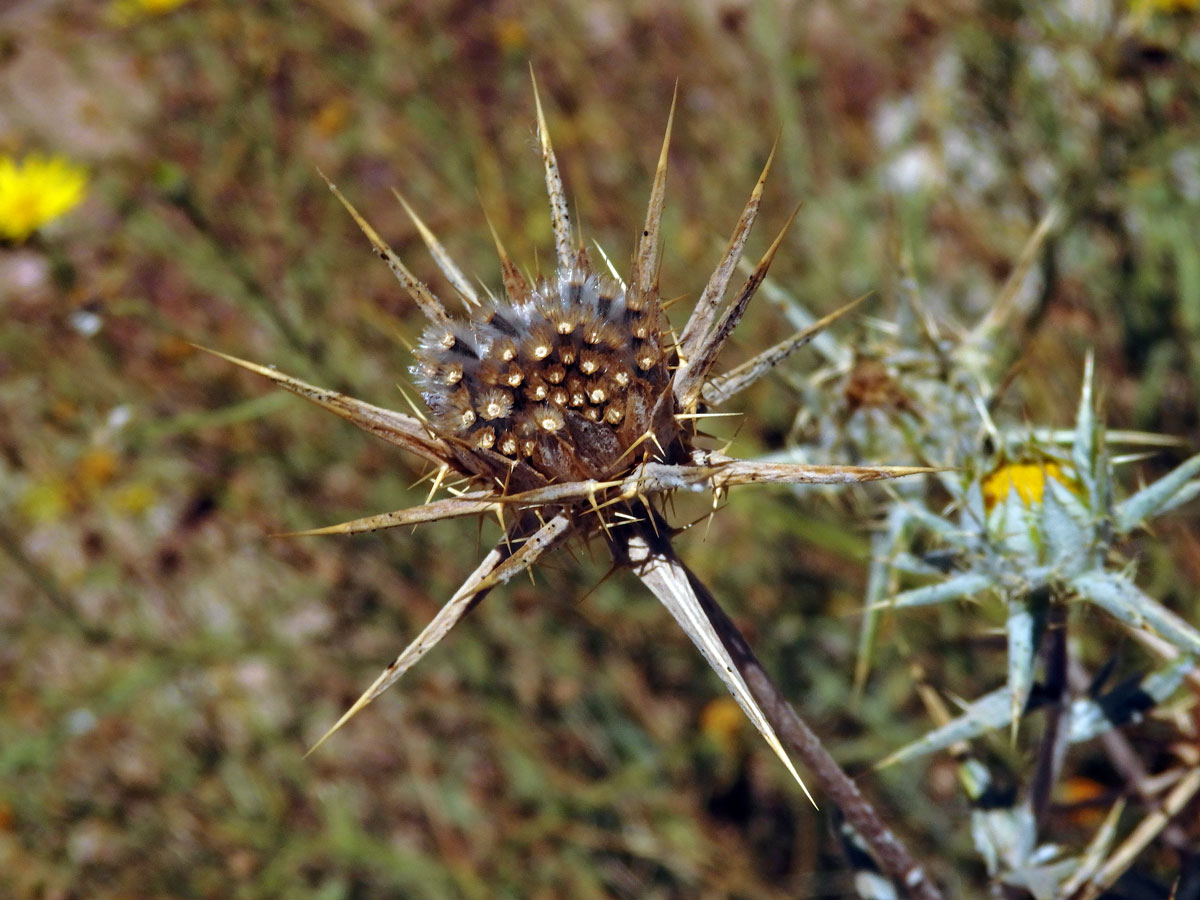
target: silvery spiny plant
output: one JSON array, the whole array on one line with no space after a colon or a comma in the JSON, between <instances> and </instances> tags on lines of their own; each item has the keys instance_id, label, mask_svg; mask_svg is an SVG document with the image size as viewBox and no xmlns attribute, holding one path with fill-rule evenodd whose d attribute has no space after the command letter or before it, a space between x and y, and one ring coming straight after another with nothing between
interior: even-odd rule
<instances>
[{"instance_id":1,"label":"silvery spiny plant","mask_svg":"<svg viewBox=\"0 0 1200 900\"><path fill-rule=\"evenodd\" d=\"M817 462L838 453L870 460L883 451L943 467L935 494L928 483L896 482L875 531L857 681L866 684L879 618L924 606L970 600L1003 610L1007 648L1006 685L969 702L953 717L929 690L922 695L939 727L880 761L879 768L949 749L958 761L960 782L972 805L971 835L998 896L1031 895L1039 900L1099 897L1159 834L1185 851L1189 840L1171 821L1200 791L1194 744L1150 789L1145 769L1119 731L1163 707L1185 682L1200 687L1200 631L1139 588L1121 546L1149 521L1200 496L1200 456L1191 457L1163 477L1120 499L1115 468L1141 455L1113 456L1113 448L1177 444L1161 435L1106 431L1098 414L1091 357L1086 363L1074 428L1038 428L992 421L1006 361L1001 333L1020 315L1019 296L1041 245L1062 213L1052 206L1026 243L1012 274L983 319L972 325L940 325L928 314L911 277L899 284L905 306L895 322L875 322L875 338L851 348L824 334L814 343L826 363L798 385L803 399L790 450L777 460ZM1076 853L1047 839L1052 790L1062 778L1068 750L1100 738L1129 783L1128 794L1145 805L1146 815L1118 846L1119 820L1129 798L1119 797L1086 849ZM1036 715L1042 718L1033 765L1019 795L1004 803L994 774L974 747L988 733L1000 731L1016 742L1020 725ZM1081 647L1100 644L1096 632L1109 618L1160 661L1154 670L1108 685L1113 660L1094 676L1083 667ZM764 287L796 321L808 315L791 296L768 281ZM903 581L926 583L901 591Z\"/></svg>"},{"instance_id":2,"label":"silvery spiny plant","mask_svg":"<svg viewBox=\"0 0 1200 900\"><path fill-rule=\"evenodd\" d=\"M1126 799L1119 799L1087 849L1078 855L1046 839L1052 793L1070 749L1137 722L1170 698L1189 679L1197 683L1200 631L1139 588L1119 550L1122 542L1152 519L1200 495L1200 455L1122 500L1116 496L1114 465L1093 401L1093 364L1088 357L1074 430L994 431L995 460L967 475L942 473L941 480L951 498L949 514L938 515L918 505L907 505L920 531L933 538L943 563L937 568L917 554L899 552L890 562L895 572L934 579L932 583L896 593L883 603L894 610L969 599L1002 606L1007 644L1007 684L971 702L954 718L936 710L941 726L887 757L882 766L949 748L959 758L961 783L973 803L972 836L994 882L1026 890L1038 900L1100 897L1200 789L1200 765L1181 757L1170 790L1160 797L1132 785L1149 809L1140 827L1114 848ZM1021 722L1038 711L1044 715L1036 761L1022 796L1014 804L983 804L995 783L987 766L966 749L967 743L997 729L1007 729L1015 740ZM1111 686L1084 671L1077 649L1105 619L1080 615L1087 604L1101 610L1163 662L1158 669Z\"/></svg>"},{"instance_id":3,"label":"silvery spiny plant","mask_svg":"<svg viewBox=\"0 0 1200 900\"><path fill-rule=\"evenodd\" d=\"M728 301L727 294L761 201L770 158L685 326L676 334L668 329L657 280L672 110L627 280L604 258L604 269L595 269L571 226L566 195L535 85L538 130L554 235L556 271L547 277L528 277L510 260L495 232L504 296L480 295L423 222L404 204L441 271L468 309L466 319L453 318L332 183L330 187L429 321L414 354L413 372L428 410L413 417L308 384L269 368L217 353L402 448L434 468L433 489L426 504L301 533L350 534L459 517L498 516L505 533L444 607L318 742L323 742L413 666L490 592L571 539L597 538L605 542L616 565L629 568L670 611L769 745L808 794L790 758L793 753L809 766L824 791L866 841L885 873L915 897L939 898L936 888L777 690L737 629L673 549L665 502L677 491L710 491L716 500L734 486L748 484L850 484L934 471L929 467L819 465L742 460L705 447L696 423L804 346L854 304L826 316L729 371L715 372L718 356L755 295L788 229L790 219Z\"/></svg>"}]
</instances>

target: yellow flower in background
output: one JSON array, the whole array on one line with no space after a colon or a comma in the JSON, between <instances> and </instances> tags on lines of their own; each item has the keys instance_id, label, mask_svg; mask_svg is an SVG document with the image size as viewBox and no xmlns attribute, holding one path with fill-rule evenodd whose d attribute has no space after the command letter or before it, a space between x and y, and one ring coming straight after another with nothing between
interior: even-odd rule
<instances>
[{"instance_id":1,"label":"yellow flower in background","mask_svg":"<svg viewBox=\"0 0 1200 900\"><path fill-rule=\"evenodd\" d=\"M517 18L504 18L497 22L494 28L494 35L499 46L506 52L523 52L528 45L529 36L524 24Z\"/></svg>"},{"instance_id":2,"label":"yellow flower in background","mask_svg":"<svg viewBox=\"0 0 1200 900\"><path fill-rule=\"evenodd\" d=\"M37 154L31 154L19 162L9 155L0 156L0 239L22 242L41 226L69 211L82 200L87 182L86 170L61 157L47 157Z\"/></svg>"},{"instance_id":3,"label":"yellow flower in background","mask_svg":"<svg viewBox=\"0 0 1200 900\"><path fill-rule=\"evenodd\" d=\"M700 714L700 730L718 745L724 753L732 754L737 746L738 735L744 722L744 715L734 700L728 697L720 697L707 703Z\"/></svg>"},{"instance_id":4,"label":"yellow flower in background","mask_svg":"<svg viewBox=\"0 0 1200 900\"><path fill-rule=\"evenodd\" d=\"M119 24L126 24L138 18L161 15L171 11L189 1L187 0L113 0L109 7L108 12L112 20Z\"/></svg>"},{"instance_id":5,"label":"yellow flower in background","mask_svg":"<svg viewBox=\"0 0 1200 900\"><path fill-rule=\"evenodd\" d=\"M1052 462L1003 463L983 480L982 487L985 507L989 512L1009 495L1010 490L1015 490L1026 507L1040 504L1044 495L1047 479L1051 478L1074 489L1070 478L1058 463Z\"/></svg>"},{"instance_id":6,"label":"yellow flower in background","mask_svg":"<svg viewBox=\"0 0 1200 900\"><path fill-rule=\"evenodd\" d=\"M1131 0L1130 8L1135 14L1142 15L1151 14L1155 12L1172 13L1196 10L1200 5L1200 0Z\"/></svg>"}]
</instances>

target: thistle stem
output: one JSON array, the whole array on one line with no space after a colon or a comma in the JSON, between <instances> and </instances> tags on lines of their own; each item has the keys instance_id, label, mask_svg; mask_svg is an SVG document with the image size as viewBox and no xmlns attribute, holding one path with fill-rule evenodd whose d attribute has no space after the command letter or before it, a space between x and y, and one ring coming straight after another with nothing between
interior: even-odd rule
<instances>
[{"instance_id":1,"label":"thistle stem","mask_svg":"<svg viewBox=\"0 0 1200 900\"><path fill-rule=\"evenodd\" d=\"M1047 626L1042 642L1045 688L1048 704L1043 732L1039 746L1037 759L1029 791L1029 801L1038 829L1044 829L1050 812L1053 789L1058 779L1069 743L1069 686L1068 681L1069 651L1067 641L1067 620L1065 603L1054 601L1049 605Z\"/></svg>"},{"instance_id":2,"label":"thistle stem","mask_svg":"<svg viewBox=\"0 0 1200 900\"><path fill-rule=\"evenodd\" d=\"M870 802L828 752L820 740L786 700L756 658L745 639L702 582L679 559L666 536L667 529L640 528L618 529L614 533L614 557L631 568L659 599L686 589L716 630L753 697L784 746L810 769L823 793L831 800L872 850L884 874L916 900L943 900L942 894L929 877L927 870L915 860L906 847L883 821Z\"/></svg>"}]
</instances>

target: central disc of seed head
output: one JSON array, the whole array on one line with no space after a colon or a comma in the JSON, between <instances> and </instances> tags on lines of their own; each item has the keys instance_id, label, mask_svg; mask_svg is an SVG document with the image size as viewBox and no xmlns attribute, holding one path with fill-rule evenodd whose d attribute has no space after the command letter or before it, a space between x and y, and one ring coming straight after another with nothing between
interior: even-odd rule
<instances>
[{"instance_id":1,"label":"central disc of seed head","mask_svg":"<svg viewBox=\"0 0 1200 900\"><path fill-rule=\"evenodd\" d=\"M521 289L509 302L487 301L465 322L435 323L426 330L417 350L414 371L438 433L470 451L461 458L481 475L494 475L496 454L513 463L527 463L547 482L610 478L634 467L645 458L687 445L686 437L675 422L657 294L634 296L611 277L592 273L582 252L573 268Z\"/></svg>"}]
</instances>

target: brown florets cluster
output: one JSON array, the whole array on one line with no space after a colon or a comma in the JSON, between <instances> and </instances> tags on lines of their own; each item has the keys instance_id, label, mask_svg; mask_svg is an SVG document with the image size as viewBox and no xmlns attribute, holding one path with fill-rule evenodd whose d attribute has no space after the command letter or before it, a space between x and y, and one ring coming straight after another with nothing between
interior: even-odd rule
<instances>
[{"instance_id":1,"label":"brown florets cluster","mask_svg":"<svg viewBox=\"0 0 1200 900\"><path fill-rule=\"evenodd\" d=\"M592 273L582 256L575 266L529 288L509 303L486 301L467 322L436 323L427 328L415 355L418 364L413 368L438 434L474 450L500 454L509 460L527 463L549 482L607 478L631 468L643 458L635 449L651 435L675 446L685 437L677 426L661 436L654 423L675 410L670 402L668 362L657 295L635 295L610 276Z\"/></svg>"}]
</instances>

